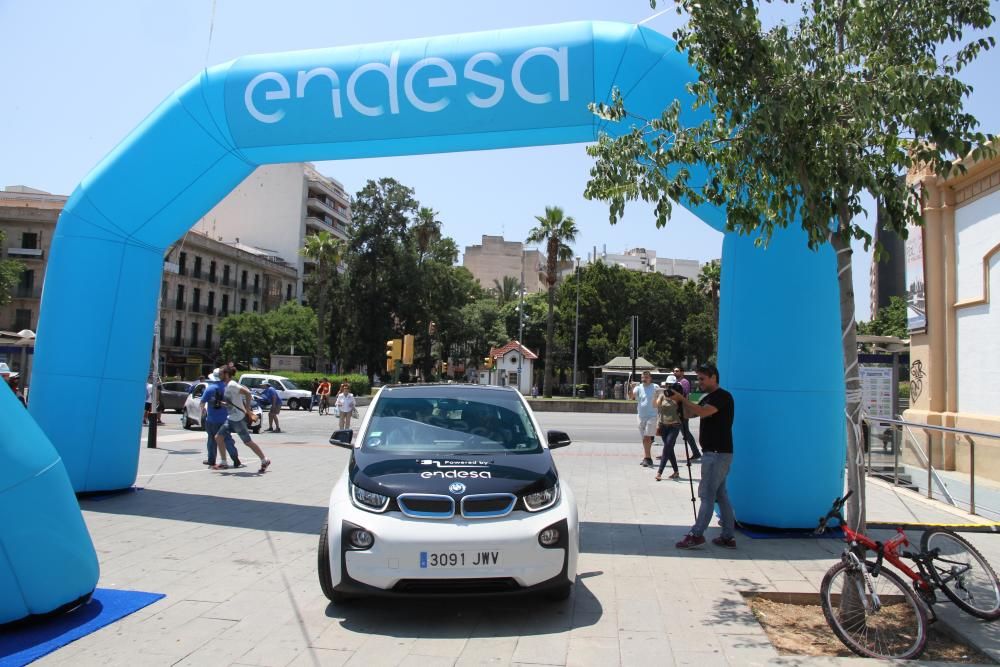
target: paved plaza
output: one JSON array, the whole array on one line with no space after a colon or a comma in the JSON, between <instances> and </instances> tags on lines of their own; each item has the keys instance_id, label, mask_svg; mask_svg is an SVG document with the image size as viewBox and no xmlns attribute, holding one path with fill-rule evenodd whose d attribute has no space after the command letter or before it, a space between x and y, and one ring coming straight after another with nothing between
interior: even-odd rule
<instances>
[{"instance_id":1,"label":"paved plaza","mask_svg":"<svg viewBox=\"0 0 1000 667\"><path fill-rule=\"evenodd\" d=\"M838 558L843 544L833 539L749 539L739 534L737 551L707 545L702 550L680 551L672 546L692 524L689 483L653 480L654 471L639 467L640 451L633 415L538 413L543 427L569 431L574 445L554 452L561 475L575 489L582 522L578 584L569 602L553 603L532 599L364 600L342 607L328 604L317 581L317 540L332 485L349 458L348 451L325 444L337 422L314 413L282 412L282 434L262 434L255 439L274 462L271 471L258 476L255 458L247 452L245 469L211 473L203 467L205 433L180 430L176 415L166 415L157 450L143 447L135 492L82 500L83 511L101 560L101 587L165 593L163 599L45 657L38 664L107 665L208 665L315 666L338 665L678 665L827 664L849 659L779 658L740 594L747 591L815 592L826 569ZM964 522L969 518L908 493L875 482L869 485L870 520ZM1000 647L1000 629L967 620L951 605L938 605L939 614L987 647ZM1000 564L1000 536L970 533L969 537L994 564Z\"/></svg>"}]
</instances>

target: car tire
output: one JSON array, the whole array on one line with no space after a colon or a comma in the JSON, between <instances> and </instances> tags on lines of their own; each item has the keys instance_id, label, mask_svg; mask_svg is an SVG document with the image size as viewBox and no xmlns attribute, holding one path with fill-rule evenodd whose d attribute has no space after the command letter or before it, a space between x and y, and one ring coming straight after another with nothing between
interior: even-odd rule
<instances>
[{"instance_id":1,"label":"car tire","mask_svg":"<svg viewBox=\"0 0 1000 667\"><path fill-rule=\"evenodd\" d=\"M182 427L186 430L192 430L193 426L192 422L188 416L186 412L184 412L182 418Z\"/></svg>"},{"instance_id":2,"label":"car tire","mask_svg":"<svg viewBox=\"0 0 1000 667\"><path fill-rule=\"evenodd\" d=\"M287 405L289 409L294 410L298 410L300 408L298 399L292 398L288 400Z\"/></svg>"},{"instance_id":3,"label":"car tire","mask_svg":"<svg viewBox=\"0 0 1000 667\"><path fill-rule=\"evenodd\" d=\"M561 585L546 592L544 595L547 600L554 602L561 602L566 600L570 597L572 590L572 584L567 582L567 583Z\"/></svg>"},{"instance_id":4,"label":"car tire","mask_svg":"<svg viewBox=\"0 0 1000 667\"><path fill-rule=\"evenodd\" d=\"M252 433L255 434L259 434L261 430L261 425L256 425L258 426L252 427Z\"/></svg>"},{"instance_id":5,"label":"car tire","mask_svg":"<svg viewBox=\"0 0 1000 667\"><path fill-rule=\"evenodd\" d=\"M343 604L351 600L352 598L334 590L330 569L328 535L328 524L325 520L320 534L318 550L318 561L317 566L320 585L323 593L328 600L335 604Z\"/></svg>"}]
</instances>

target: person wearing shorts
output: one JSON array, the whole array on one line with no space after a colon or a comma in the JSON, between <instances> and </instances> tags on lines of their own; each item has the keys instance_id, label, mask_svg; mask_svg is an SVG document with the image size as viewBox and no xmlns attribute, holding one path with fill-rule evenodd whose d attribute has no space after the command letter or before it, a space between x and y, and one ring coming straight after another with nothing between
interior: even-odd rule
<instances>
[{"instance_id":1,"label":"person wearing shorts","mask_svg":"<svg viewBox=\"0 0 1000 667\"><path fill-rule=\"evenodd\" d=\"M278 433L281 432L279 420L278 416L281 410L282 403L279 395L274 385L269 382L259 398L269 407L268 414L269 427L266 431Z\"/></svg>"},{"instance_id":2,"label":"person wearing shorts","mask_svg":"<svg viewBox=\"0 0 1000 667\"><path fill-rule=\"evenodd\" d=\"M228 415L228 420L219 430L216 435L217 446L221 449L224 445L226 434L232 434L236 436L260 458L259 474L265 472L271 464L270 459L266 458L262 450L252 439L247 427L247 419L253 419L253 414L247 406L251 394L249 389L235 382L233 370L227 367L223 367L219 369L221 380L227 384L224 393Z\"/></svg>"},{"instance_id":3,"label":"person wearing shorts","mask_svg":"<svg viewBox=\"0 0 1000 667\"><path fill-rule=\"evenodd\" d=\"M644 371L641 376L642 382L632 389L632 396L637 402L637 410L638 424L642 442L644 456L640 464L644 467L653 468L653 463L651 452L652 445L657 432L659 423L658 416L658 410L655 403L657 388L652 382L652 377L650 371Z\"/></svg>"}]
</instances>

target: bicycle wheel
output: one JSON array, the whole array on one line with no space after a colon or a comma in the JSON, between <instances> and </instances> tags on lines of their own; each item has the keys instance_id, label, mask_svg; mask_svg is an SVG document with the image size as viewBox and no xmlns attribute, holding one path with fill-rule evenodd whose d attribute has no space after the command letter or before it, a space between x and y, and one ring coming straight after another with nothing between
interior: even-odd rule
<instances>
[{"instance_id":1,"label":"bicycle wheel","mask_svg":"<svg viewBox=\"0 0 1000 667\"><path fill-rule=\"evenodd\" d=\"M866 580L860 568L842 561L829 569L823 578L820 589L821 604L827 621L840 640L853 652L864 657L895 659L914 659L923 652L927 639L927 618L923 606L911 590L898 575L884 568L877 577L871 577L875 595L867 589Z\"/></svg>"},{"instance_id":2,"label":"bicycle wheel","mask_svg":"<svg viewBox=\"0 0 1000 667\"><path fill-rule=\"evenodd\" d=\"M1000 617L1000 581L990 565L974 546L952 531L940 527L925 531L921 539L921 549L925 553L936 549L937 555L932 561L931 576L947 597L967 613L986 620L995 620Z\"/></svg>"}]
</instances>

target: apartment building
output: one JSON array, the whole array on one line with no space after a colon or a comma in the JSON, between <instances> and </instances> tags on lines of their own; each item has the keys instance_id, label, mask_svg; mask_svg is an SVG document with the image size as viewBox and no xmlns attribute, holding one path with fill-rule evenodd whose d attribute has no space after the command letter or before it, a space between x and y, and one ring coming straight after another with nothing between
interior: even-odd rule
<instances>
[{"instance_id":1,"label":"apartment building","mask_svg":"<svg viewBox=\"0 0 1000 667\"><path fill-rule=\"evenodd\" d=\"M346 240L351 219L350 200L341 183L320 173L309 163L262 165L196 223L193 229L217 241L246 244L253 247L269 249L298 272L293 296L301 300L303 293L303 280L312 270L312 261L299 254L308 235L325 231Z\"/></svg>"},{"instance_id":2,"label":"apartment building","mask_svg":"<svg viewBox=\"0 0 1000 667\"><path fill-rule=\"evenodd\" d=\"M497 282L502 284L504 277L509 276L520 281L522 272L522 260L524 272L524 285L526 292L544 291L547 287L545 280L546 256L537 249L525 249L524 244L517 241L507 241L501 236L482 235L482 244L465 247L463 255L463 266L468 269L483 288L492 290Z\"/></svg>"},{"instance_id":3,"label":"apartment building","mask_svg":"<svg viewBox=\"0 0 1000 667\"><path fill-rule=\"evenodd\" d=\"M585 265L595 262L601 262L608 265L619 266L628 270L642 272L659 273L666 276L689 280L696 280L701 270L701 264L698 260L657 257L656 251L645 248L634 248L626 250L622 253L608 253L605 245L600 252L595 248L581 265Z\"/></svg>"},{"instance_id":4,"label":"apartment building","mask_svg":"<svg viewBox=\"0 0 1000 667\"><path fill-rule=\"evenodd\" d=\"M218 363L219 334L217 325L226 315L247 312L263 313L275 309L286 301L296 299L300 281L298 271L274 251L258 248L242 242L226 243L216 240L192 230L166 252L161 290L160 327L161 375L194 378L211 371Z\"/></svg>"},{"instance_id":5,"label":"apartment building","mask_svg":"<svg viewBox=\"0 0 1000 667\"><path fill-rule=\"evenodd\" d=\"M5 234L1 258L16 260L24 265L19 281L12 294L12 302L0 308L0 330L17 332L25 329L36 331L39 317L42 287L49 250L59 215L68 198L24 186L9 186L0 191L0 228Z\"/></svg>"}]
</instances>

